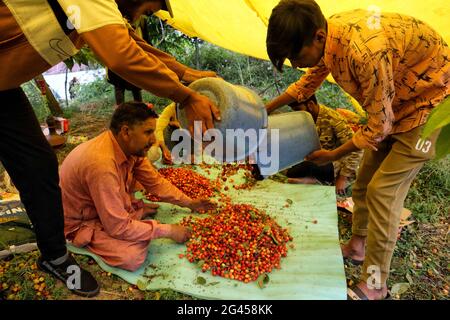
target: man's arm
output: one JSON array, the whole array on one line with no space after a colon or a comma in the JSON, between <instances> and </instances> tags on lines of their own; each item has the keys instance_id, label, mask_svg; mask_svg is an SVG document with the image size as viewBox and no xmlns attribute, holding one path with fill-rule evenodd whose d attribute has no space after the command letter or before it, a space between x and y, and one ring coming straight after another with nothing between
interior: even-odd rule
<instances>
[{"instance_id":1,"label":"man's arm","mask_svg":"<svg viewBox=\"0 0 450 320\"><path fill-rule=\"evenodd\" d=\"M324 165L331 162L338 160L352 152L360 150L353 142L353 140L348 140L346 143L335 149L330 151L323 149L315 151L308 155L305 159L313 162L319 165Z\"/></svg>"},{"instance_id":2,"label":"man's arm","mask_svg":"<svg viewBox=\"0 0 450 320\"><path fill-rule=\"evenodd\" d=\"M106 26L83 33L80 35L92 50L107 67L129 82L140 88L151 92L161 97L165 97L177 102L181 102L187 99L194 91L182 85L179 81L178 75L171 70L161 61L157 55L146 52L131 37L128 28L122 25L106 25Z\"/></svg>"},{"instance_id":3,"label":"man's arm","mask_svg":"<svg viewBox=\"0 0 450 320\"><path fill-rule=\"evenodd\" d=\"M323 64L323 60L316 67L310 68L307 71L298 81L290 85L285 92L276 98L271 101L266 105L266 109L268 113L270 113L282 106L289 104L296 101L302 101L307 99L315 93L329 73L330 72L327 67Z\"/></svg>"},{"instance_id":4,"label":"man's arm","mask_svg":"<svg viewBox=\"0 0 450 320\"><path fill-rule=\"evenodd\" d=\"M130 241L148 241L154 238L165 236L171 232L170 228L166 225L162 225L154 220L140 221L131 219L129 214L125 208L123 200L120 195L120 181L118 176L114 174L114 170L107 170L107 165L101 168L97 166L89 168L85 181L87 187L100 219L105 231L113 238Z\"/></svg>"},{"instance_id":5,"label":"man's arm","mask_svg":"<svg viewBox=\"0 0 450 320\"><path fill-rule=\"evenodd\" d=\"M206 71L193 69L179 62L172 56L162 51L155 48L142 39L136 32L130 29L130 35L143 50L148 53L156 56L170 69L177 74L178 78L182 81L188 84L196 80L207 77L217 77L216 73L212 71Z\"/></svg>"},{"instance_id":6,"label":"man's arm","mask_svg":"<svg viewBox=\"0 0 450 320\"><path fill-rule=\"evenodd\" d=\"M321 85L326 78L330 72L323 62L323 60L316 66L308 69L304 75L296 82L292 84L287 88L286 92L300 102L306 100L314 94Z\"/></svg>"},{"instance_id":7,"label":"man's arm","mask_svg":"<svg viewBox=\"0 0 450 320\"><path fill-rule=\"evenodd\" d=\"M110 69L124 79L138 87L151 92L158 96L168 98L181 104L186 110L188 121L193 126L194 121L204 121L204 130L214 127L213 120L220 120L220 112L216 105L208 98L183 85L176 73L169 69L165 63L159 59L160 54L158 49L158 56L149 52L144 51L130 35L129 31L124 25L112 24L91 31L85 32L80 35L98 57ZM170 63L179 72L183 71L173 58Z\"/></svg>"},{"instance_id":8,"label":"man's arm","mask_svg":"<svg viewBox=\"0 0 450 320\"><path fill-rule=\"evenodd\" d=\"M135 165L134 172L135 177L144 187L147 191L154 195L158 196L162 201L170 203L184 207L191 207L192 202L193 200L187 196L180 190L157 172L155 168L151 165L147 158L141 158L137 160Z\"/></svg>"},{"instance_id":9,"label":"man's arm","mask_svg":"<svg viewBox=\"0 0 450 320\"><path fill-rule=\"evenodd\" d=\"M272 113L272 112L281 107L285 105L287 105L297 100L286 92L285 92L280 95L265 105L268 114Z\"/></svg>"}]
</instances>

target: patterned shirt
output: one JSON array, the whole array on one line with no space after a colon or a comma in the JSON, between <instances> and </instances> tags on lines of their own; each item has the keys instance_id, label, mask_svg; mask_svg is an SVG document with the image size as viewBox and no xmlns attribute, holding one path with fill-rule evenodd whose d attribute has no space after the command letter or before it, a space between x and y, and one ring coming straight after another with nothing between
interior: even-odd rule
<instances>
[{"instance_id":1,"label":"patterned shirt","mask_svg":"<svg viewBox=\"0 0 450 320\"><path fill-rule=\"evenodd\" d=\"M380 143L387 135L409 131L425 123L431 110L450 94L450 49L441 36L428 25L415 18L394 13L382 13L378 19L370 12L363 10L353 10L334 15L327 20L327 37L323 57L317 66L310 68L300 80L289 87L286 92L299 101L305 100L313 94L330 72L338 84L348 93L355 98L368 113L368 123L352 137L354 144L361 149Z\"/></svg>"},{"instance_id":2,"label":"patterned shirt","mask_svg":"<svg viewBox=\"0 0 450 320\"><path fill-rule=\"evenodd\" d=\"M353 137L353 131L346 120L337 111L322 105L320 105L319 111L316 122L316 126L322 148L328 150L333 150L344 144ZM339 160L339 163L334 163L335 169L335 175L341 175L350 178L354 178L356 174L362 155L362 150L355 152L353 152Z\"/></svg>"}]
</instances>

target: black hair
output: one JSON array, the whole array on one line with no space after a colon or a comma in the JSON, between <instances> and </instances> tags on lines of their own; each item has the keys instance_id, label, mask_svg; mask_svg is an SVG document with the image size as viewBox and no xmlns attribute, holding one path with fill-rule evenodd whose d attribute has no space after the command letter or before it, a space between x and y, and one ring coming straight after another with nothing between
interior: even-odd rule
<instances>
[{"instance_id":1,"label":"black hair","mask_svg":"<svg viewBox=\"0 0 450 320\"><path fill-rule=\"evenodd\" d=\"M318 103L317 99L314 93L313 95L308 98L308 99L301 101L295 101L289 104L288 105L293 109L301 105L306 104L311 101L315 103L315 104L319 104Z\"/></svg>"},{"instance_id":2,"label":"black hair","mask_svg":"<svg viewBox=\"0 0 450 320\"><path fill-rule=\"evenodd\" d=\"M157 2L161 0L116 0L119 10L124 17L128 20L132 20L132 12L133 12L139 8L142 4L149 2ZM165 5L164 1L161 2Z\"/></svg>"},{"instance_id":3,"label":"black hair","mask_svg":"<svg viewBox=\"0 0 450 320\"><path fill-rule=\"evenodd\" d=\"M296 57L304 45L310 45L314 38L316 31L321 28L326 28L326 20L318 4L313 0L282 0L272 11L269 21L266 42L267 51L270 59L274 66L281 72L285 59L289 57Z\"/></svg>"},{"instance_id":4,"label":"black hair","mask_svg":"<svg viewBox=\"0 0 450 320\"><path fill-rule=\"evenodd\" d=\"M120 104L114 112L111 119L110 126L110 130L115 134L119 133L123 125L133 126L144 122L149 118L159 118L156 112L146 104L141 102L128 102Z\"/></svg>"}]
</instances>

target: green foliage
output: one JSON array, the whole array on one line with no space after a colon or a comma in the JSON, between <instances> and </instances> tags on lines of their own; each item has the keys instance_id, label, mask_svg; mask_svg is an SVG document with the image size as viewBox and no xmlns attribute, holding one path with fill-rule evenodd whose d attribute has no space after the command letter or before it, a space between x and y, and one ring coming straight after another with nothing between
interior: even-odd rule
<instances>
[{"instance_id":1,"label":"green foliage","mask_svg":"<svg viewBox=\"0 0 450 320\"><path fill-rule=\"evenodd\" d=\"M434 108L424 128L423 135L423 139L429 136L436 130L442 128L441 132L436 143L436 158L439 159L450 153L450 98L448 98L442 103Z\"/></svg>"},{"instance_id":2,"label":"green foliage","mask_svg":"<svg viewBox=\"0 0 450 320\"><path fill-rule=\"evenodd\" d=\"M107 101L113 103L114 99L112 98L114 97L113 86L107 82L104 78L97 78L96 80L87 84L83 84L79 85L79 86L75 92L75 96L74 103L81 102L86 103L99 100L103 101Z\"/></svg>"},{"instance_id":3,"label":"green foliage","mask_svg":"<svg viewBox=\"0 0 450 320\"><path fill-rule=\"evenodd\" d=\"M450 207L450 156L441 160L435 160L427 162L421 170L413 182L405 202L405 207L411 210L420 222L436 222L440 216L446 216Z\"/></svg>"},{"instance_id":4,"label":"green foliage","mask_svg":"<svg viewBox=\"0 0 450 320\"><path fill-rule=\"evenodd\" d=\"M38 118L39 122L43 122L50 115L50 111L47 106L45 99L41 94L40 90L34 84L33 80L32 80L22 85L22 89L23 89L29 101L32 106L37 118Z\"/></svg>"},{"instance_id":5,"label":"green foliage","mask_svg":"<svg viewBox=\"0 0 450 320\"><path fill-rule=\"evenodd\" d=\"M101 67L102 63L98 60L91 50L86 46L83 46L77 54L71 57L64 61L64 62L69 70L73 70L72 69L76 62L76 64L89 66L91 69L95 69Z\"/></svg>"},{"instance_id":6,"label":"green foliage","mask_svg":"<svg viewBox=\"0 0 450 320\"><path fill-rule=\"evenodd\" d=\"M176 57L179 62L186 63L185 59L191 55L194 49L194 39L192 39L165 23L161 22L161 20L155 16L148 17L144 17L142 22L139 24L142 26L143 38L145 40L155 47Z\"/></svg>"}]
</instances>

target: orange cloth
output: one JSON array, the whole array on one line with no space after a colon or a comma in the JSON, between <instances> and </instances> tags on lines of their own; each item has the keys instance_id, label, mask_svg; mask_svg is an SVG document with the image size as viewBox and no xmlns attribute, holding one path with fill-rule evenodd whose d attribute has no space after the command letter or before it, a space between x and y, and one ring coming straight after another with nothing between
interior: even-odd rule
<instances>
[{"instance_id":1,"label":"orange cloth","mask_svg":"<svg viewBox=\"0 0 450 320\"><path fill-rule=\"evenodd\" d=\"M357 100L368 114L368 123L354 135L353 142L360 149L380 143L387 135L409 131L425 123L427 118L433 107L439 104L450 92L450 50L440 35L425 23L409 16L391 13L383 13L377 22L368 10L353 10L334 15L328 19L328 30L323 59L316 67L310 68L300 80L289 87L286 92L299 101L305 100L313 94L330 72L335 80L343 89Z\"/></svg>"},{"instance_id":2,"label":"orange cloth","mask_svg":"<svg viewBox=\"0 0 450 320\"><path fill-rule=\"evenodd\" d=\"M149 91L158 96L168 98L177 102L183 102L193 91L179 82L189 68L178 62L171 56L149 45L124 25L114 24L109 24L99 28L79 34L75 31L68 36L78 49L87 44L90 48L106 66L126 80L138 87ZM39 54L33 47L25 36L8 8L4 3L0 1L0 91L16 88L25 82L31 80L51 67Z\"/></svg>"},{"instance_id":3,"label":"orange cloth","mask_svg":"<svg viewBox=\"0 0 450 320\"><path fill-rule=\"evenodd\" d=\"M129 261L130 251L126 248L134 248L132 252L139 253L134 259L143 262L146 256L149 240L166 236L170 227L153 220L141 221L144 205L142 201L134 199L132 195L137 181L149 192L159 197L164 201L183 206L188 205L192 200L160 175L145 157L126 157L111 131L107 131L95 138L76 147L65 159L60 170L60 184L62 192L65 220L65 234L68 239L73 241L74 245L81 247L85 246L92 251L100 256L111 265L131 270L140 266L137 262Z\"/></svg>"}]
</instances>

